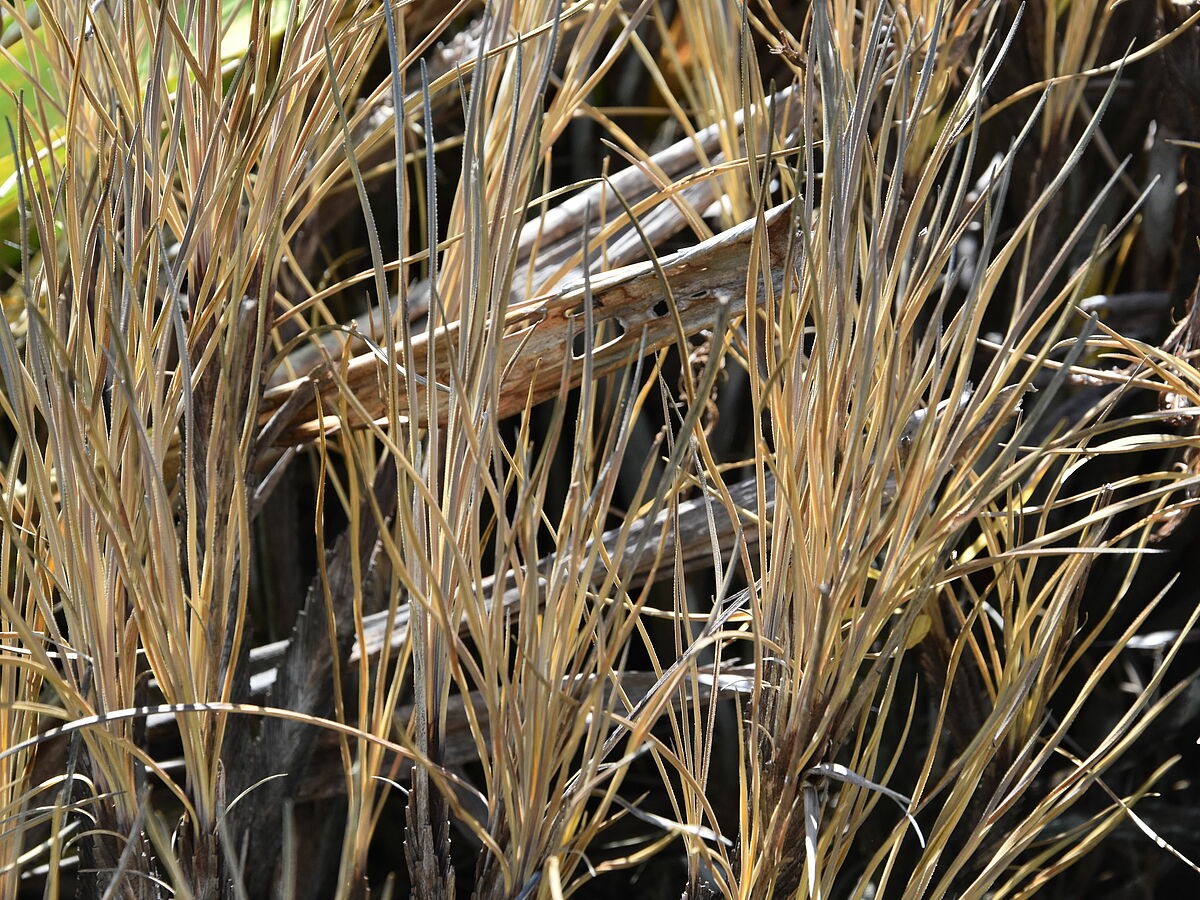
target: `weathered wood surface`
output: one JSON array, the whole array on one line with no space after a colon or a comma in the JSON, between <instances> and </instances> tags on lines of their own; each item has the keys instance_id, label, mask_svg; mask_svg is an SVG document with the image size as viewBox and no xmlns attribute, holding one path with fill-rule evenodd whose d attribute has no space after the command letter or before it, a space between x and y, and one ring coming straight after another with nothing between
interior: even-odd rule
<instances>
[{"instance_id":1,"label":"weathered wood surface","mask_svg":"<svg viewBox=\"0 0 1200 900\"><path fill-rule=\"evenodd\" d=\"M757 218L744 222L695 246L664 257L659 263L647 261L571 282L550 295L512 307L505 318L500 342L498 404L490 413L500 419L558 395L564 384L576 388L584 378L585 358L573 350L574 337L584 328L584 309L590 298L595 324L615 322L623 333L592 350L593 373L598 376L617 370L638 357L676 342L680 326L684 335L693 335L716 326L722 315L744 311L748 272L757 237L765 242L773 282L781 281L789 243L790 203L766 212L761 230ZM324 370L266 391L261 421L265 422L308 382L315 385L318 396L295 411L275 442L286 445L309 442L346 424L360 426L368 424L362 413L349 409L345 420L328 412L342 407L339 392L349 389L369 419L383 421L386 415L382 354L371 352L351 358L342 375L345 388ZM402 347L396 346L393 359L405 369L447 386L462 349L458 322L416 335L412 341L413 359L404 361ZM426 400L427 386L416 386L416 408L410 411L404 391L399 392L397 413L424 425L431 404L439 420L445 420L449 407L449 390L434 389L433 404ZM431 348L437 349L430 367Z\"/></svg>"},{"instance_id":2,"label":"weathered wood surface","mask_svg":"<svg viewBox=\"0 0 1200 900\"><path fill-rule=\"evenodd\" d=\"M644 259L689 225L700 235L707 229L702 220L716 204L724 202L721 177L712 173L731 163L721 144L726 140L722 124L712 124L652 155L647 161L629 165L573 195L527 223L518 237L511 301L517 307L530 297L543 296L564 283L583 278L583 236L589 249L589 273L629 265ZM281 366L268 376L269 387L276 388L289 382L288 370L298 377L312 373L325 358L339 358L345 335L330 331L289 353L287 367ZM790 86L772 97L774 146L792 146L799 133L801 103L799 92ZM416 325L426 316L431 305L427 280L411 287L406 302L409 319ZM384 340L384 313L377 305L357 316L360 330L378 342ZM744 156L747 146L744 109L734 116L736 151ZM764 113L752 118L756 125L753 147L768 147ZM389 141L381 143L376 134L367 140L390 152L390 112L381 116ZM361 356L369 351L361 339L350 337L351 355ZM625 214L626 205L637 213L636 227ZM344 213L321 216L324 221L340 221ZM373 274L365 271L357 280L367 282Z\"/></svg>"}]
</instances>

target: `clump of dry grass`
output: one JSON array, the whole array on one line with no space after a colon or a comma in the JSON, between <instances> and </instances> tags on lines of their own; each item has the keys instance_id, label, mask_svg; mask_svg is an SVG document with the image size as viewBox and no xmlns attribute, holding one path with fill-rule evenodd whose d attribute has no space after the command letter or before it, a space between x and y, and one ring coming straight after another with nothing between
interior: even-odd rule
<instances>
[{"instance_id":1,"label":"clump of dry grass","mask_svg":"<svg viewBox=\"0 0 1200 900\"><path fill-rule=\"evenodd\" d=\"M1130 139L1108 128L1125 73L1193 41L1193 19L1165 19L1131 51L1113 45L1111 4L1031 3L1023 19L998 2L755 4L520 1L511 3L86 5L46 1L32 15L5 2L5 59L48 74L12 94L9 233L17 251L0 340L4 442L0 684L3 895L82 889L87 896L449 896L551 898L626 890L696 897L1023 897L1039 891L1131 821L1152 852L1186 858L1131 808L1162 786L1176 759L1128 763L1192 684L1177 662L1198 613L1178 615L1141 682L1120 693L1151 617L1176 608L1168 576L1144 574L1197 497L1194 417L1200 395L1191 330L1146 340L1123 327L1117 287L1155 298L1170 276L1135 257L1164 221L1164 196L1116 151Z\"/></svg>"}]
</instances>

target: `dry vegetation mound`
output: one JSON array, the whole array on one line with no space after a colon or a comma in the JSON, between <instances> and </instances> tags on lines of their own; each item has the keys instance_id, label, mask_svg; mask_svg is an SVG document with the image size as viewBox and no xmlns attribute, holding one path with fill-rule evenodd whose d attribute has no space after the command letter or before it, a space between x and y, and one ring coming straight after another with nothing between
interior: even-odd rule
<instances>
[{"instance_id":1,"label":"dry vegetation mound","mask_svg":"<svg viewBox=\"0 0 1200 900\"><path fill-rule=\"evenodd\" d=\"M169 3L0 0L3 140L0 178L0 898L567 898L1140 898L1195 890L1198 688L1187 650L1197 618L1200 349L1200 13L1193 2L1088 0L458 0L191 0Z\"/></svg>"}]
</instances>

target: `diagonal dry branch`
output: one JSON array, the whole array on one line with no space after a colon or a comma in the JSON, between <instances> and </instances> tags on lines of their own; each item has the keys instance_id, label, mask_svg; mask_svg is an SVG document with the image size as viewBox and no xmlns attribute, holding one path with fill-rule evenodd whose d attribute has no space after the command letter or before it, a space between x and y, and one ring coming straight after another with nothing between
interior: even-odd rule
<instances>
[{"instance_id":1,"label":"diagonal dry branch","mask_svg":"<svg viewBox=\"0 0 1200 900\"><path fill-rule=\"evenodd\" d=\"M518 246L518 282L527 283L536 291L557 281L556 272L569 263L564 279L582 277L580 233L586 224L593 265L602 258L611 267L631 264L645 257L647 244L656 248L690 223L699 235L706 234L700 219L712 205L723 202L722 179L714 172L732 163L722 149L723 129L720 123L710 125L656 153L646 161L627 166L610 177L574 195L523 227ZM754 125L752 146L794 146L799 133L801 92L789 86L766 101L774 114L751 116ZM743 155L747 152L746 109L741 109L733 116L738 138L737 151ZM625 204L637 212L636 226L624 214ZM601 234L619 217L619 226L601 242ZM765 120L772 119L774 134L767 140ZM643 213L638 209L644 204L655 204Z\"/></svg>"},{"instance_id":2,"label":"diagonal dry branch","mask_svg":"<svg viewBox=\"0 0 1200 900\"><path fill-rule=\"evenodd\" d=\"M720 123L708 126L582 190L529 221L519 234L511 302L518 305L526 296L546 293L564 282L583 277L582 237L586 232L590 272L634 264L689 225L701 238L709 232L702 219L723 202L721 168L740 164L722 151L723 127ZM790 86L767 100L773 114L754 117L754 147L769 146L764 119L772 120L776 146L794 146L800 130L800 93ZM310 374L327 356L337 357L344 334L327 331L289 352L286 366L279 366L267 380L273 388L298 375ZM430 307L428 278L410 288L406 302L410 321L424 319ZM378 304L357 316L361 327L376 341L383 340L384 312ZM747 154L745 109L734 114L739 154ZM351 338L351 353L366 353L366 346L360 338ZM369 270L347 280L346 284L370 278ZM323 230L330 227L331 216L321 215ZM636 223L629 220L626 207L635 213Z\"/></svg>"},{"instance_id":3,"label":"diagonal dry branch","mask_svg":"<svg viewBox=\"0 0 1200 900\"><path fill-rule=\"evenodd\" d=\"M601 536L605 565L593 569L590 587L597 590L610 571L618 572L623 589L634 590L646 581L673 575L672 563L678 558L685 571L710 567L715 549L726 557L743 543L752 553L769 527L775 510L776 482L773 473L765 472L762 480L763 507L758 506L758 483L753 479L728 486L728 495L736 515L715 495L696 497L606 532ZM389 634L387 611L363 617L364 644L354 646L352 660L364 652L373 658L388 642L396 649L407 640L410 608L406 602L396 609ZM251 695L261 697L276 682L276 665L286 652L290 642L283 640L253 648L249 653ZM482 584L480 593L491 598L500 595L500 602L509 609L515 608L522 597L511 572L499 586L495 575ZM1020 400L1013 409L1004 409L1011 394L1024 389L1013 386L1000 390L982 421L989 424L999 415L1011 420L1021 412ZM914 410L900 438L899 454L904 457L913 434L928 415L927 409ZM963 414L972 396L969 390L952 407L944 403L934 415ZM553 570L559 558L553 553L537 561L536 570L543 575ZM972 431L962 443L969 447L978 441L983 425Z\"/></svg>"},{"instance_id":4,"label":"diagonal dry branch","mask_svg":"<svg viewBox=\"0 0 1200 900\"><path fill-rule=\"evenodd\" d=\"M688 336L716 326L724 307L737 316L744 308L747 273L759 223L753 218L696 245L656 261L644 262L597 275L587 284L580 278L552 294L512 307L503 324L497 418L506 417L560 394L565 371L570 388L580 385L585 367L584 354L573 352L574 338L581 333L589 286L595 326L614 322L620 334L592 350L593 373L598 376L617 370L637 357L674 343L680 331ZM345 426L366 426L368 418L382 422L386 415L382 355L371 352L353 357L336 379L328 367L265 392L260 421L264 423L298 390L314 383L318 396L297 411L276 441L283 445L305 443ZM433 379L442 386L450 383L452 361L460 356L460 332L456 322L413 337L413 357L403 369L419 373L429 371L430 346L437 346ZM772 280L780 283L788 245L789 202L766 212L762 236L770 256ZM398 412L423 426L428 406L424 384L416 389L417 407L414 416L402 392ZM345 418L318 412L339 409L339 391L350 390L361 409L350 409ZM434 391L438 419L445 419L449 391ZM395 360L402 360L402 346L395 347Z\"/></svg>"},{"instance_id":5,"label":"diagonal dry branch","mask_svg":"<svg viewBox=\"0 0 1200 900\"><path fill-rule=\"evenodd\" d=\"M765 506L758 510L757 483L752 480L730 486L729 495L738 512L735 520L724 505L711 498L700 497L680 503L675 509L664 509L654 517L605 532L601 539L605 558L612 560L610 567L620 573L621 582L628 591L649 579L672 575L672 564L677 554L685 569L710 567L715 545L725 556L734 550L740 539L751 549L758 545L763 524L769 522L774 510L775 479L768 474L764 483ZM396 649L407 640L411 607L405 602L393 614L390 634L387 611L363 617L364 644L354 647L352 661L364 651L373 658L389 642ZM276 681L277 666L290 644L284 640L254 648L250 653L251 695L261 697ZM482 595L497 598L506 608L515 608L522 597L511 573L501 581L492 576L480 587ZM594 568L590 586L597 589L610 571L608 565ZM552 553L537 562L538 573L549 573L558 561Z\"/></svg>"},{"instance_id":6,"label":"diagonal dry branch","mask_svg":"<svg viewBox=\"0 0 1200 900\"><path fill-rule=\"evenodd\" d=\"M710 567L715 546L724 555L731 553L742 540L751 549L757 546L764 526L773 516L775 497L775 479L768 473L763 485L765 505L758 510L758 485L753 479L733 485L727 490L737 512L735 519L724 504L711 497L697 497L625 526L606 531L601 539L604 557L612 561L611 567L620 573L621 584L629 591L648 580L673 575L673 563L678 557L685 570ZM392 614L389 632L387 610L363 617L364 644L353 646L351 663L364 651L373 658L389 643L396 649L408 639L411 607L405 602ZM277 685L279 667L288 656L291 641L287 639L253 648L249 654L251 698L260 701ZM501 581L490 577L481 587L481 594L498 599L506 608L513 609L520 603L521 593L511 573ZM460 698L451 707L447 734L451 744L471 740ZM151 740L166 740L174 727L172 714L155 714L149 717L148 730ZM537 571L547 573L557 564L557 557L552 553L537 562ZM597 588L607 575L608 567L602 566L594 569L590 587ZM450 764L460 761L451 751ZM312 778L305 780L310 790Z\"/></svg>"}]
</instances>

